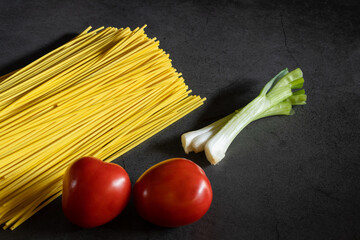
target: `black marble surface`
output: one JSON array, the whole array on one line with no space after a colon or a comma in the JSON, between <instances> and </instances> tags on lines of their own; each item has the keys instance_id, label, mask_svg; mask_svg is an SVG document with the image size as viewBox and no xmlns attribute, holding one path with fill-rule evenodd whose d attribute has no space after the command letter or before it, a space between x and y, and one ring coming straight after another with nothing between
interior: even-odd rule
<instances>
[{"instance_id":1,"label":"black marble surface","mask_svg":"<svg viewBox=\"0 0 360 240\"><path fill-rule=\"evenodd\" d=\"M147 24L147 35L160 39L160 46L169 53L175 67L181 72L193 92L207 98L206 104L115 161L126 169L134 183L141 173L154 164L171 157L187 157L203 167L212 184L214 197L211 208L201 220L191 225L178 228L161 228L147 223L138 216L131 201L122 214L106 225L92 229L82 229L70 224L61 213L61 198L57 199L14 231L0 231L0 239L223 239L360 239L360 113L359 72L360 66L360 1L165 1L20 1L0 1L0 73L4 74L21 67L67 41L88 26L98 27L102 26L129 27L133 28ZM303 70L309 104L295 108L296 114L290 117L274 117L255 122L243 130L230 147L224 160L217 166L209 166L203 154L184 155L179 136L184 132L199 128L223 116L244 105L257 95L264 83L285 67L292 69L299 67Z\"/></svg>"}]
</instances>

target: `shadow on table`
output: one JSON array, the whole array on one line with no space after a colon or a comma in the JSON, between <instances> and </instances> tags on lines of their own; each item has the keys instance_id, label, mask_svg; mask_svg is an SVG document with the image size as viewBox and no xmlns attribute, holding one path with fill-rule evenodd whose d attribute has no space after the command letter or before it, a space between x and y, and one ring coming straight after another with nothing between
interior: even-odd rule
<instances>
[{"instance_id":1,"label":"shadow on table","mask_svg":"<svg viewBox=\"0 0 360 240\"><path fill-rule=\"evenodd\" d=\"M64 35L58 39L54 41L47 44L41 48L34 51L28 54L24 55L13 61L8 63L4 66L0 66L0 76L2 76L6 74L26 66L27 65L55 49L66 43L79 34L74 33L70 33Z\"/></svg>"}]
</instances>

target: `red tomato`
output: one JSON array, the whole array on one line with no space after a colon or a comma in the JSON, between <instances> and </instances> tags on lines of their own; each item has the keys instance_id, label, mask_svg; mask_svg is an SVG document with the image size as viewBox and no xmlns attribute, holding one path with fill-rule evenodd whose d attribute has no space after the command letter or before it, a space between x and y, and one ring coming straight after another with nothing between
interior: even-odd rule
<instances>
[{"instance_id":1,"label":"red tomato","mask_svg":"<svg viewBox=\"0 0 360 240\"><path fill-rule=\"evenodd\" d=\"M95 227L104 224L117 216L124 208L129 200L131 189L131 185L129 177L125 170L121 166L111 163L106 163L93 157L85 157L78 160L69 167L64 175L63 184L62 206L64 214L73 223L79 226L87 228Z\"/></svg>"},{"instance_id":2,"label":"red tomato","mask_svg":"<svg viewBox=\"0 0 360 240\"><path fill-rule=\"evenodd\" d=\"M135 184L133 190L135 206L139 214L146 220L154 224L167 227L174 227L186 225L194 222L200 219L208 210L212 201L212 189L210 183L203 170L197 165L190 160L179 158L174 158L159 163L150 168L142 174Z\"/></svg>"}]
</instances>

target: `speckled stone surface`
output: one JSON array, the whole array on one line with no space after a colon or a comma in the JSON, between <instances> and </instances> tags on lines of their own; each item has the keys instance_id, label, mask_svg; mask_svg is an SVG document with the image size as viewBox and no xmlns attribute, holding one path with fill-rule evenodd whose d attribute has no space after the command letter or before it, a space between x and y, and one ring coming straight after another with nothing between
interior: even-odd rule
<instances>
[{"instance_id":1,"label":"speckled stone surface","mask_svg":"<svg viewBox=\"0 0 360 240\"><path fill-rule=\"evenodd\" d=\"M0 239L53 239L197 239L327 239L360 239L360 87L360 5L357 1L166 1L0 1L0 75L21 67L67 41L88 26L98 27L102 26L129 27L133 28L147 24L147 35L160 39L160 46L169 53L175 67L181 72L192 91L208 99L203 106L115 161L127 170L133 183L150 166L168 158L177 157L187 157L203 167L212 184L214 197L210 210L201 220L191 225L178 228L161 228L146 222L138 216L131 201L122 214L106 225L92 229L82 229L72 225L65 219L61 209L61 198L57 199L14 231L0 231ZM289 117L273 117L252 123L242 131L230 147L224 160L218 166L209 166L203 154L184 155L179 136L184 132L201 127L243 106L256 96L264 84L274 75L285 67L292 69L299 67L303 70L308 101L308 105L295 107L296 114Z\"/></svg>"}]
</instances>

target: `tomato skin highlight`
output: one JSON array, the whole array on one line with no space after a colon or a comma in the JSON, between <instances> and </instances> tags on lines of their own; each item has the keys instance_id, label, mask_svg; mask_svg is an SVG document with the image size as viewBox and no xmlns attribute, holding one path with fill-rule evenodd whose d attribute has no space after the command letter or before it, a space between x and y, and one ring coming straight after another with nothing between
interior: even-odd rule
<instances>
[{"instance_id":1,"label":"tomato skin highlight","mask_svg":"<svg viewBox=\"0 0 360 240\"><path fill-rule=\"evenodd\" d=\"M113 163L106 163L94 157L83 157L72 164L66 171L63 180L62 208L65 215L71 222L81 227L90 228L102 225L108 222L117 216L125 207L130 197L131 189L131 185L129 177L126 171L120 166Z\"/></svg>"},{"instance_id":2,"label":"tomato skin highlight","mask_svg":"<svg viewBox=\"0 0 360 240\"><path fill-rule=\"evenodd\" d=\"M211 185L202 168L197 165L193 162L189 160L181 158L174 158L159 163L150 168L142 174L134 185L133 192L135 206L141 217L150 222L157 225L167 227L176 227L190 224L200 219L208 210L211 204L213 195Z\"/></svg>"}]
</instances>

